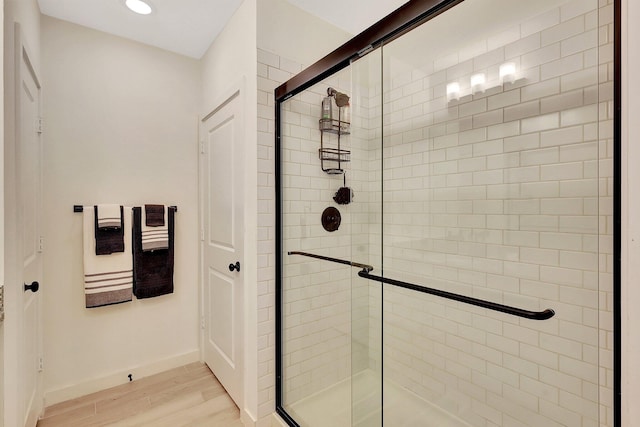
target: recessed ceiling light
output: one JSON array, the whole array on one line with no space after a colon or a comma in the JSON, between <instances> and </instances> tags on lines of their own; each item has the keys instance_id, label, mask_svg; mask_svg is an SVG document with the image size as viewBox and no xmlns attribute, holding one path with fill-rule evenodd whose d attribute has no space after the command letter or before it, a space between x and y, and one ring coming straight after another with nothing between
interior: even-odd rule
<instances>
[{"instance_id":1,"label":"recessed ceiling light","mask_svg":"<svg viewBox=\"0 0 640 427\"><path fill-rule=\"evenodd\" d=\"M134 12L140 14L144 15L151 14L152 10L151 6L147 3L141 0L126 0L125 3L128 8Z\"/></svg>"}]
</instances>

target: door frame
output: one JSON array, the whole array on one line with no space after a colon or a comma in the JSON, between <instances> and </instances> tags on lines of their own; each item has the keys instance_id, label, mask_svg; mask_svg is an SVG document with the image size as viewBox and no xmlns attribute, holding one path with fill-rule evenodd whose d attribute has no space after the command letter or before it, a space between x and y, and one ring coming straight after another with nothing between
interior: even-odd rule
<instances>
[{"instance_id":1,"label":"door frame","mask_svg":"<svg viewBox=\"0 0 640 427\"><path fill-rule=\"evenodd\" d=\"M19 311L22 310L22 279L19 266L21 261L18 257L20 249L18 206L17 146L20 131L18 110L19 104L20 70L23 52L27 57L31 72L38 87L40 108L42 103L41 73L32 60L33 56L24 36L20 23L15 22L12 29L6 28L4 42L6 53L4 57L5 106L4 151L4 271L5 314L3 344L3 392L4 426L21 426L21 418L24 414L21 401L19 384L20 380L19 373L21 344ZM39 352L42 358L42 308L40 303L38 344ZM39 385L38 404L43 411L44 405L42 378L41 374L38 379Z\"/></svg>"},{"instance_id":2,"label":"door frame","mask_svg":"<svg viewBox=\"0 0 640 427\"><path fill-rule=\"evenodd\" d=\"M4 383L5 358L4 305L5 279L4 256L5 256L4 245L5 226L4 221L5 203L4 205L5 190L4 141L6 140L5 135L5 95L4 80L5 76L4 61L4 53L0 58L0 69L1 77L0 82L3 82L0 91L3 100L0 106L0 134L3 138L2 151L0 151L0 242L2 242L0 246L0 284L3 295L2 313L2 319L0 319L0 427L4 426L5 411L4 409L5 381ZM5 20L3 15L0 19L0 33L2 37L4 47L7 42L4 35ZM4 11L4 0L0 0L0 10Z\"/></svg>"}]
</instances>

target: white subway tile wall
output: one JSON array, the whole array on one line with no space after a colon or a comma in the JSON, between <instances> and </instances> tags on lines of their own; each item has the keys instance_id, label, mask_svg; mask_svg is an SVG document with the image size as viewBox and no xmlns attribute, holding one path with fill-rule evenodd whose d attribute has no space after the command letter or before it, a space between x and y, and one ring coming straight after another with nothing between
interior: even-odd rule
<instances>
[{"instance_id":1,"label":"white subway tile wall","mask_svg":"<svg viewBox=\"0 0 640 427\"><path fill-rule=\"evenodd\" d=\"M260 427L271 426L270 418L275 409L275 289L275 231L275 148L274 89L283 82L269 79L269 68L280 69L281 57L272 53L258 49L257 53L258 125L258 183L258 270L257 274L258 298L258 400L258 417ZM290 77L303 68L290 71Z\"/></svg>"},{"instance_id":2,"label":"white subway tile wall","mask_svg":"<svg viewBox=\"0 0 640 427\"><path fill-rule=\"evenodd\" d=\"M379 69L379 58L365 57L351 67L362 77L352 81L347 70L285 102L282 111L283 250L298 250L373 264L379 273L383 251L385 276L535 310L553 307L557 316L543 322L520 319L406 290L387 287L358 278L354 268L285 254L283 282L285 403L296 403L365 369L380 372L384 350L384 380L405 388L474 426L613 426L612 235L612 80L612 2L575 0L439 58L417 70L393 59L393 44L385 47L385 90L365 68ZM266 417L274 407L275 285L275 226L273 89L302 67L259 49L259 269L260 417ZM346 166L347 185L354 189L354 203L338 206L331 200L343 177L322 173L318 159L320 103L328 86L340 88L352 96L353 133L344 139L353 159ZM519 80L455 101L446 101L446 84L482 71L489 76L506 60L518 64ZM326 206L335 206L343 213L340 230L328 234L320 225L320 215ZM417 37L419 29L404 37Z\"/></svg>"},{"instance_id":3,"label":"white subway tile wall","mask_svg":"<svg viewBox=\"0 0 640 427\"><path fill-rule=\"evenodd\" d=\"M385 381L392 381L445 408L473 426L506 425L612 425L611 401L611 383L610 358L605 364L597 355L611 357L611 320L601 323L593 315L610 320L610 303L611 277L611 230L610 146L612 142L610 104L612 100L610 63L597 53L611 47L598 41L598 29L611 27L610 4L600 4L600 20L595 2L573 1L487 39L485 51L476 46L477 57L458 62L451 54L424 67L446 75L446 80L427 75L418 81L407 80L402 57L394 58L394 43L385 47L387 81L384 96L384 263L386 276L536 310L552 307L558 314L544 323L513 319L406 291L385 288L383 327ZM443 86L452 81L469 79L472 73L489 73L506 60L519 64L522 80L448 103ZM436 118L435 123L422 123L422 149L409 173L399 146L411 152L411 137L419 132L410 122L397 122L403 108L419 109L414 105L404 106L394 96L405 85L432 95L420 99L423 114ZM478 329L479 319L493 320L493 329L487 333ZM397 43L417 43L419 28ZM422 187L416 187L417 176L423 177ZM432 310L433 304L444 306L445 310Z\"/></svg>"}]
</instances>

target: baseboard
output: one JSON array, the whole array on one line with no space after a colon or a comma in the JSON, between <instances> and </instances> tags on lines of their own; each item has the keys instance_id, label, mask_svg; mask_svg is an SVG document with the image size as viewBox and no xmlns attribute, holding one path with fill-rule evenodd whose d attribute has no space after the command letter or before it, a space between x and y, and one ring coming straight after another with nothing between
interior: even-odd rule
<instances>
[{"instance_id":1,"label":"baseboard","mask_svg":"<svg viewBox=\"0 0 640 427\"><path fill-rule=\"evenodd\" d=\"M240 411L240 418L242 422L244 427L256 427L257 423L255 419L246 409Z\"/></svg>"},{"instance_id":2,"label":"baseboard","mask_svg":"<svg viewBox=\"0 0 640 427\"><path fill-rule=\"evenodd\" d=\"M200 350L195 350L190 352L157 361L147 364L129 367L118 372L100 378L96 378L66 387L54 390L45 391L45 407L58 403L110 388L128 382L128 374L132 374L134 380L142 378L162 372L191 363L196 362L200 360Z\"/></svg>"},{"instance_id":3,"label":"baseboard","mask_svg":"<svg viewBox=\"0 0 640 427\"><path fill-rule=\"evenodd\" d=\"M280 418L278 414L274 412L272 415L271 422L271 427L288 427L287 423L286 423Z\"/></svg>"}]
</instances>

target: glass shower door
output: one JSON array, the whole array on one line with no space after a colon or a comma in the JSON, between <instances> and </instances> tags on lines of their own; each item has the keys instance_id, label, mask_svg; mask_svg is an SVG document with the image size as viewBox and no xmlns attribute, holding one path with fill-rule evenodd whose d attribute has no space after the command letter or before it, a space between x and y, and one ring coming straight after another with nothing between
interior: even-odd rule
<instances>
[{"instance_id":1,"label":"glass shower door","mask_svg":"<svg viewBox=\"0 0 640 427\"><path fill-rule=\"evenodd\" d=\"M381 71L383 50L379 48L351 63L352 89L353 96L352 109L352 129L350 143L352 157L350 174L353 187L353 200L351 204L351 234L352 242L350 259L364 265L352 270L351 276L352 302L352 393L351 397L352 417L351 427L379 427L383 425L382 348L382 325L380 318L382 288L375 282L359 276L363 272L378 273L382 265L381 236L382 202L382 158L380 149L382 140L382 78Z\"/></svg>"},{"instance_id":2,"label":"glass shower door","mask_svg":"<svg viewBox=\"0 0 640 427\"><path fill-rule=\"evenodd\" d=\"M371 335L381 330L379 349L372 346L371 365L382 364L383 424L390 426L599 426L599 280L609 280L602 268L601 235L609 232L607 218L610 213L606 161L607 152L599 119L608 113L600 98L598 33L607 29L599 24L596 1L557 1L467 0L383 47L381 106L377 111L383 123L381 141L368 155L381 162L380 236L371 235L372 253L382 253L381 264L372 261L379 291L371 290L371 304L379 304L380 311L371 310Z\"/></svg>"},{"instance_id":3,"label":"glass shower door","mask_svg":"<svg viewBox=\"0 0 640 427\"><path fill-rule=\"evenodd\" d=\"M359 184L352 175L353 166L351 148L352 138L359 138L359 131L348 120L347 104L352 98L350 69L346 68L325 80L286 100L281 106L281 160L280 165L282 212L282 254L281 377L283 407L299 426L352 426L352 379L360 368L363 338L353 339L361 330L369 311L357 307L362 301L360 289L352 289L351 282L355 270L350 265L353 236L352 217L359 214L359 205L351 202L351 191L360 197Z\"/></svg>"},{"instance_id":4,"label":"glass shower door","mask_svg":"<svg viewBox=\"0 0 640 427\"><path fill-rule=\"evenodd\" d=\"M280 150L282 257L282 321L281 378L283 407L299 426L371 427L382 426L381 322L372 312L380 309L381 288L371 281L358 276L358 271L369 271L372 265L380 266L382 254L379 249L381 210L381 178L379 142L381 137L381 51L377 50L337 73L283 102L281 106L281 135ZM329 104L329 113L322 108Z\"/></svg>"}]
</instances>

